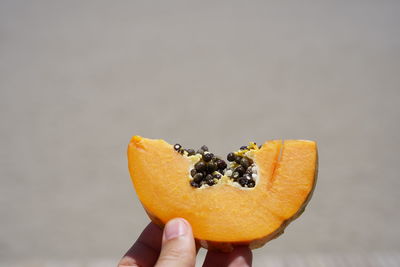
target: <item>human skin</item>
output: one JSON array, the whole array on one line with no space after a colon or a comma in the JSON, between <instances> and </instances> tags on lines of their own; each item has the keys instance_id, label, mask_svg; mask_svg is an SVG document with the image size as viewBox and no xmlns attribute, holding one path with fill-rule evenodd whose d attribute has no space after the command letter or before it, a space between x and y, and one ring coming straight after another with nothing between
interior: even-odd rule
<instances>
[{"instance_id":1,"label":"human skin","mask_svg":"<svg viewBox=\"0 0 400 267\"><path fill-rule=\"evenodd\" d=\"M191 226L187 221L181 218L176 218L169 221L165 226L163 230L153 223L149 223L136 241L119 262L118 267L134 267L138 266L143 267L153 266L160 267L190 267L195 266L197 253L199 249L196 245ZM227 267L247 267L252 265L252 251L247 247L242 247L236 247L232 252L227 253L212 251L208 251L203 266L206 267L216 266Z\"/></svg>"}]
</instances>

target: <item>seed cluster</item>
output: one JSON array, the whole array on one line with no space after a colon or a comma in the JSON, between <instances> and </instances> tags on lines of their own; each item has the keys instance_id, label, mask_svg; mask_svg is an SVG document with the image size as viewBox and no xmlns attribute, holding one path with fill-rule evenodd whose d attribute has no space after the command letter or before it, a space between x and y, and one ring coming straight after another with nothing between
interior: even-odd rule
<instances>
[{"instance_id":1,"label":"seed cluster","mask_svg":"<svg viewBox=\"0 0 400 267\"><path fill-rule=\"evenodd\" d=\"M181 145L177 144L174 145L174 149L181 154L185 154L188 156L192 156L197 154L201 156L201 160L196 163L193 168L190 172L192 179L190 183L193 187L198 188L205 184L211 186L217 183L224 173L224 171L227 167L226 162L208 151L208 147L204 145L199 149L195 153L195 149L183 149Z\"/></svg>"},{"instance_id":2,"label":"seed cluster","mask_svg":"<svg viewBox=\"0 0 400 267\"><path fill-rule=\"evenodd\" d=\"M240 155L232 152L227 155L227 160L231 162L231 166L227 169L225 173L227 176L232 178L232 180L238 183L243 187L251 188L255 186L256 168L253 160L249 158L244 155ZM246 146L242 146L239 150L251 150Z\"/></svg>"},{"instance_id":3,"label":"seed cluster","mask_svg":"<svg viewBox=\"0 0 400 267\"><path fill-rule=\"evenodd\" d=\"M206 185L210 186L215 185L222 176L225 175L241 186L251 188L255 186L256 169L253 160L249 158L243 153L232 152L227 155L227 160L230 162L229 167L226 162L209 151L208 147L204 145L196 151L193 148L185 149L179 144L175 144L174 149L179 153L186 156L201 155L201 159L195 164L193 169L190 172L191 180L190 185L196 188ZM254 144L253 147L243 146L239 149L243 152L258 148Z\"/></svg>"}]
</instances>

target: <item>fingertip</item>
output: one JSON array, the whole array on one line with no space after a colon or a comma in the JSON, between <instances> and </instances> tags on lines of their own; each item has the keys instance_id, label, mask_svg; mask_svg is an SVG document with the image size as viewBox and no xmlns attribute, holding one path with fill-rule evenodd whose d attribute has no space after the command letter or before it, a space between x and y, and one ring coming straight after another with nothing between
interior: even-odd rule
<instances>
[{"instance_id":1,"label":"fingertip","mask_svg":"<svg viewBox=\"0 0 400 267\"><path fill-rule=\"evenodd\" d=\"M168 221L166 225L165 225L163 237L164 237L164 241L168 241L181 236L190 235L191 233L191 229L190 225L185 219L181 218L175 218L169 221Z\"/></svg>"},{"instance_id":2,"label":"fingertip","mask_svg":"<svg viewBox=\"0 0 400 267\"><path fill-rule=\"evenodd\" d=\"M196 251L194 239L190 224L186 220L182 218L175 218L169 221L168 221L164 228L162 246L160 255L157 262L156 266L161 266L166 267L172 266L176 267L185 266L194 266L195 263Z\"/></svg>"}]
</instances>

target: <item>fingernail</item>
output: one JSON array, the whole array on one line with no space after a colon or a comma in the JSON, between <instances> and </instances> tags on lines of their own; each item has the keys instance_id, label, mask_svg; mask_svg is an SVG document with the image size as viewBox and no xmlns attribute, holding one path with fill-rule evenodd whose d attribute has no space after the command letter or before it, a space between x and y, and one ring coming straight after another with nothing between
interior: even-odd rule
<instances>
[{"instance_id":1,"label":"fingernail","mask_svg":"<svg viewBox=\"0 0 400 267\"><path fill-rule=\"evenodd\" d=\"M185 222L181 219L173 219L166 224L165 229L165 236L166 240L170 240L175 238L186 234L188 229L188 228Z\"/></svg>"}]
</instances>

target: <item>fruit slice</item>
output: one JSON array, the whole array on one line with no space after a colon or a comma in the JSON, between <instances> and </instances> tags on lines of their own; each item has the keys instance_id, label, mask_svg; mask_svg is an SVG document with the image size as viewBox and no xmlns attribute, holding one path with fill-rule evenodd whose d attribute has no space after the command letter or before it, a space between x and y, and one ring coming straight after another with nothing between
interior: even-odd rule
<instances>
[{"instance_id":1,"label":"fruit slice","mask_svg":"<svg viewBox=\"0 0 400 267\"><path fill-rule=\"evenodd\" d=\"M268 141L259 148L253 143L232 154L228 155L228 159L233 161L224 169L214 166L220 160L214 156L204 156L210 153L201 149L196 153L192 150L184 150L178 145L173 146L162 140L155 140L134 136L128 146L128 157L130 174L139 199L152 221L162 227L168 220L177 217L182 217L189 221L192 226L195 237L204 248L226 251L232 250L235 245L248 245L252 248L257 248L283 233L285 227L302 213L312 194L317 179L317 147L315 142L302 140L278 140ZM249 175L255 184L240 183L241 179L246 176L248 170L254 170ZM234 177L235 169L248 166L246 173L240 172L241 177ZM201 180L194 183L196 172L204 174ZM202 161L207 167L198 168ZM211 179L209 175L214 175Z\"/></svg>"}]
</instances>

